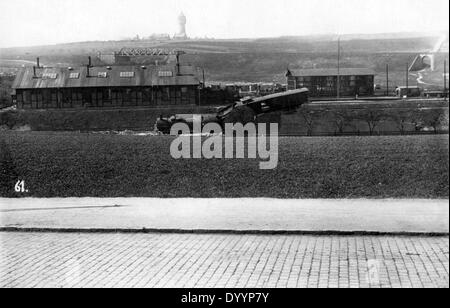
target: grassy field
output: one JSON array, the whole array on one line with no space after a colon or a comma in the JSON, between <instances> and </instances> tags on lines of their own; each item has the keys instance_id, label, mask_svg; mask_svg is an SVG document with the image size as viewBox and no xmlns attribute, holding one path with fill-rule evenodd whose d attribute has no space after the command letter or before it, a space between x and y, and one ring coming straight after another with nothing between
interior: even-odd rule
<instances>
[{"instance_id":1,"label":"grassy field","mask_svg":"<svg viewBox=\"0 0 450 308\"><path fill-rule=\"evenodd\" d=\"M278 167L273 170L259 170L258 165L259 160L243 159L219 160L193 159L174 160L168 151L173 137L148 137L70 133L18 132L0 132L0 196L19 197L122 197L127 196L150 197L261 197L296 198L449 198L449 146L448 135L438 136L358 137L316 137L306 138L292 137L280 138ZM24 180L28 193L14 193L14 184L19 180Z\"/></svg>"}]
</instances>

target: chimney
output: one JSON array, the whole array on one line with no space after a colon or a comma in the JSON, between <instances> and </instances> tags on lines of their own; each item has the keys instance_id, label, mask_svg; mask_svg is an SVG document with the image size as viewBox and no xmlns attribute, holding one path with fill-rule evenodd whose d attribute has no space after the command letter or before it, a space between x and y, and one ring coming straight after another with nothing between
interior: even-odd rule
<instances>
[{"instance_id":1,"label":"chimney","mask_svg":"<svg viewBox=\"0 0 450 308\"><path fill-rule=\"evenodd\" d=\"M88 64L86 65L87 69L87 73L86 77L89 78L90 76L90 69L92 66L92 60L90 55L88 58Z\"/></svg>"},{"instance_id":2,"label":"chimney","mask_svg":"<svg viewBox=\"0 0 450 308\"><path fill-rule=\"evenodd\" d=\"M41 58L37 57L37 68L40 68L40 59Z\"/></svg>"}]
</instances>

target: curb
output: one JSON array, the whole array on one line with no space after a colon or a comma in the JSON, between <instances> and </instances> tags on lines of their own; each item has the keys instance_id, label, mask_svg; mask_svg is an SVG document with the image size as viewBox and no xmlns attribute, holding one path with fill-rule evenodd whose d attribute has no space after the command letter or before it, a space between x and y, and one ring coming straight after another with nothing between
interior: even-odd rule
<instances>
[{"instance_id":1,"label":"curb","mask_svg":"<svg viewBox=\"0 0 450 308\"><path fill-rule=\"evenodd\" d=\"M243 235L301 235L324 236L417 236L434 237L449 236L449 232L411 232L407 231L403 232L399 231L391 232L369 231L358 231L322 230L243 230L209 229L157 229L147 228L137 229L92 228L38 228L32 227L28 228L12 227L0 227L0 232L16 232L39 233L83 233L87 234L104 233L142 234L148 234L152 233L159 234L220 234Z\"/></svg>"}]
</instances>

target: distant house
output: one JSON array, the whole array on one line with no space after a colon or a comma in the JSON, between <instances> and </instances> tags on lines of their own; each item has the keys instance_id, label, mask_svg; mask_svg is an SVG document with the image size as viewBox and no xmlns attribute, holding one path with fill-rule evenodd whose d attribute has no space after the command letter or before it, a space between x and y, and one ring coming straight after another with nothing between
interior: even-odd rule
<instances>
[{"instance_id":1,"label":"distant house","mask_svg":"<svg viewBox=\"0 0 450 308\"><path fill-rule=\"evenodd\" d=\"M448 93L448 91L443 92L445 91L431 90L427 90L423 92L423 96L429 98L442 98L447 97Z\"/></svg>"},{"instance_id":2,"label":"distant house","mask_svg":"<svg viewBox=\"0 0 450 308\"><path fill-rule=\"evenodd\" d=\"M174 65L172 66L126 66L63 68L51 68L35 67L22 69L17 75L12 87L14 92L13 97L16 101L17 107L21 109L77 108L89 108L139 106L198 105L199 97L198 91L200 82L196 75L195 67Z\"/></svg>"},{"instance_id":3,"label":"distant house","mask_svg":"<svg viewBox=\"0 0 450 308\"><path fill-rule=\"evenodd\" d=\"M336 97L338 93L337 94L338 74L340 77L340 96L368 96L374 94L374 80L375 72L369 69L363 68L343 68L339 70L339 75L337 69L304 69L288 70L286 74L288 91L289 90L304 88L308 88L310 92L310 97Z\"/></svg>"},{"instance_id":4,"label":"distant house","mask_svg":"<svg viewBox=\"0 0 450 308\"><path fill-rule=\"evenodd\" d=\"M406 97L404 96L411 97L417 97L421 96L421 88L417 86L407 86L409 87L403 86L401 86L396 88L395 92L397 97Z\"/></svg>"}]
</instances>

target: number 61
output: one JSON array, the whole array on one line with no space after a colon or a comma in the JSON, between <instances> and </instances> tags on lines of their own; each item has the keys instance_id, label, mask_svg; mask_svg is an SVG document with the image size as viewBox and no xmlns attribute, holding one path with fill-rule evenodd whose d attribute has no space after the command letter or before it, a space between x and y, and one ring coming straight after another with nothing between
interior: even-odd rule
<instances>
[{"instance_id":1,"label":"number 61","mask_svg":"<svg viewBox=\"0 0 450 308\"><path fill-rule=\"evenodd\" d=\"M15 192L23 192L21 193L25 192L25 184L24 180L19 180L15 185Z\"/></svg>"}]
</instances>

